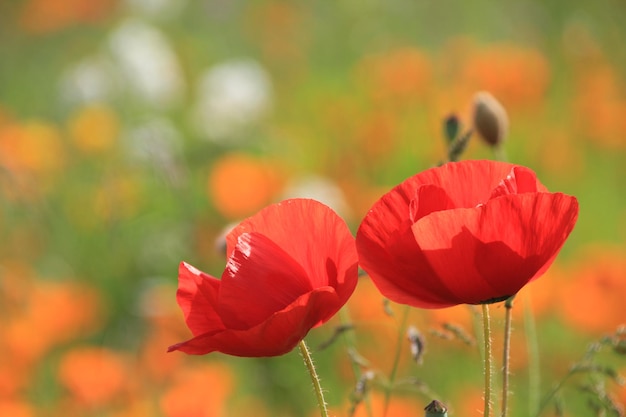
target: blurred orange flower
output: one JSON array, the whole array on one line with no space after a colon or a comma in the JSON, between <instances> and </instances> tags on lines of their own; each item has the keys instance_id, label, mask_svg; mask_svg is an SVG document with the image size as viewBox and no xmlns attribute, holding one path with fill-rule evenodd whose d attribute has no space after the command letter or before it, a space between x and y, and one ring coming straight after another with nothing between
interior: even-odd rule
<instances>
[{"instance_id":1,"label":"blurred orange flower","mask_svg":"<svg viewBox=\"0 0 626 417\"><path fill-rule=\"evenodd\" d=\"M386 101L399 101L403 103L414 103L423 101L425 95L432 88L432 65L430 57L418 48L406 47L393 50L386 53L365 57L357 67L357 73L363 81L367 90L371 91L374 99Z\"/></svg>"},{"instance_id":2,"label":"blurred orange flower","mask_svg":"<svg viewBox=\"0 0 626 417\"><path fill-rule=\"evenodd\" d=\"M29 121L21 124L14 123L0 126L0 165L16 174L28 173L33 174L50 174L58 171L63 165L65 157L61 136L58 128L48 123L40 121Z\"/></svg>"},{"instance_id":3,"label":"blurred orange flower","mask_svg":"<svg viewBox=\"0 0 626 417\"><path fill-rule=\"evenodd\" d=\"M36 34L53 32L81 22L92 23L100 21L109 16L114 9L117 0L92 0L88 1L76 0L57 0L53 1L45 0L29 0L24 4L21 12L20 21L21 25L25 31Z\"/></svg>"},{"instance_id":4,"label":"blurred orange flower","mask_svg":"<svg viewBox=\"0 0 626 417\"><path fill-rule=\"evenodd\" d=\"M623 248L594 247L589 249L584 253L579 262L570 269L570 281L561 289L558 305L564 320L574 328L592 333L612 333L619 324L626 324L626 304L623 299L626 292L626 253Z\"/></svg>"},{"instance_id":5,"label":"blurred orange flower","mask_svg":"<svg viewBox=\"0 0 626 417\"><path fill-rule=\"evenodd\" d=\"M367 158L362 165L366 166L373 163L380 164L382 160L387 159L394 150L396 141L398 137L398 124L396 118L392 112L374 112L373 114L365 115L360 122L356 134L356 145L359 150Z\"/></svg>"},{"instance_id":6,"label":"blurred orange flower","mask_svg":"<svg viewBox=\"0 0 626 417\"><path fill-rule=\"evenodd\" d=\"M370 404L373 416L400 417L423 415L423 410L429 401L421 401L411 397L405 397L397 395L392 396L387 409L385 411L385 404L384 395L377 393L372 393ZM370 415L365 404L363 403L358 405L352 417L366 417ZM348 405L344 405L341 410L329 410L329 415L338 416L348 416L348 413L343 410L347 410L351 407ZM317 413L311 413L312 417Z\"/></svg>"},{"instance_id":7,"label":"blurred orange flower","mask_svg":"<svg viewBox=\"0 0 626 417\"><path fill-rule=\"evenodd\" d=\"M28 403L17 400L8 400L0 399L0 416L15 417L28 417L35 416L34 410Z\"/></svg>"},{"instance_id":8,"label":"blurred orange flower","mask_svg":"<svg viewBox=\"0 0 626 417\"><path fill-rule=\"evenodd\" d=\"M599 145L610 149L626 147L626 117L626 98L622 93L626 86L613 67L607 63L588 68L579 74L576 81L573 104L577 128L587 137Z\"/></svg>"},{"instance_id":9,"label":"blurred orange flower","mask_svg":"<svg viewBox=\"0 0 626 417\"><path fill-rule=\"evenodd\" d=\"M304 14L300 7L291 2L277 1L266 1L260 3L253 8L250 23L247 27L250 31L254 42L258 42L269 61L277 61L284 65L293 65L301 62L305 56L303 43L306 39L303 32Z\"/></svg>"},{"instance_id":10,"label":"blurred orange flower","mask_svg":"<svg viewBox=\"0 0 626 417\"><path fill-rule=\"evenodd\" d=\"M182 368L175 377L172 386L167 389L161 398L160 404L164 417L221 417L225 415L226 405L226 400L231 393L233 388L234 379L232 371L226 366L221 364L211 363L196 365L192 368Z\"/></svg>"},{"instance_id":11,"label":"blurred orange flower","mask_svg":"<svg viewBox=\"0 0 626 417\"><path fill-rule=\"evenodd\" d=\"M460 387L457 391L458 397L454 399L453 404L454 406L454 410L460 410L460 415L471 417L477 417L483 414L484 406L484 398L483 391L473 386L468 387Z\"/></svg>"},{"instance_id":12,"label":"blurred orange flower","mask_svg":"<svg viewBox=\"0 0 626 417\"><path fill-rule=\"evenodd\" d=\"M127 363L121 355L113 351L96 347L85 347L74 349L66 353L62 358L59 365L58 374L59 381L71 394L79 402L88 406L98 406L106 404L118 396L127 385L129 377Z\"/></svg>"},{"instance_id":13,"label":"blurred orange flower","mask_svg":"<svg viewBox=\"0 0 626 417\"><path fill-rule=\"evenodd\" d=\"M548 61L542 53L535 49L508 44L497 44L471 51L460 64L457 82L464 88L474 91L481 90L486 90L503 101L507 107L536 105L541 103L547 91L550 80L550 69Z\"/></svg>"},{"instance_id":14,"label":"blurred orange flower","mask_svg":"<svg viewBox=\"0 0 626 417\"><path fill-rule=\"evenodd\" d=\"M73 115L69 121L69 128L72 138L78 149L87 154L99 154L112 148L119 134L120 128L120 124L116 113L110 107L100 104L94 104L80 109Z\"/></svg>"},{"instance_id":15,"label":"blurred orange flower","mask_svg":"<svg viewBox=\"0 0 626 417\"><path fill-rule=\"evenodd\" d=\"M95 324L99 308L97 294L92 290L74 282L57 283L45 282L39 282L32 288L28 299L23 301L24 305L23 310L11 318L6 325L4 345L12 358L16 361L28 364L40 358L48 349L57 344L75 337L87 329L93 329Z\"/></svg>"},{"instance_id":16,"label":"blurred orange flower","mask_svg":"<svg viewBox=\"0 0 626 417\"><path fill-rule=\"evenodd\" d=\"M248 216L270 203L279 191L281 183L278 170L262 160L242 153L232 153L221 158L212 166L207 183L207 191L215 206L222 215L233 220Z\"/></svg>"}]
</instances>

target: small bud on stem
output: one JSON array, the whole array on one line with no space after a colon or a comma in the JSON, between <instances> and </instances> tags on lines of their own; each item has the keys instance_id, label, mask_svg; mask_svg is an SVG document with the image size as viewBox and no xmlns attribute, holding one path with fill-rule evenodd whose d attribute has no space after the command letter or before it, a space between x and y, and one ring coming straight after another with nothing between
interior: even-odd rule
<instances>
[{"instance_id":1,"label":"small bud on stem","mask_svg":"<svg viewBox=\"0 0 626 417\"><path fill-rule=\"evenodd\" d=\"M495 147L501 145L505 139L508 129L508 117L506 111L499 101L488 92L482 91L474 95L473 114L473 121L475 130L485 141L488 144Z\"/></svg>"},{"instance_id":2,"label":"small bud on stem","mask_svg":"<svg viewBox=\"0 0 626 417\"><path fill-rule=\"evenodd\" d=\"M428 404L425 408L425 417L447 417L447 409L445 405L437 400L433 400L432 402Z\"/></svg>"}]
</instances>

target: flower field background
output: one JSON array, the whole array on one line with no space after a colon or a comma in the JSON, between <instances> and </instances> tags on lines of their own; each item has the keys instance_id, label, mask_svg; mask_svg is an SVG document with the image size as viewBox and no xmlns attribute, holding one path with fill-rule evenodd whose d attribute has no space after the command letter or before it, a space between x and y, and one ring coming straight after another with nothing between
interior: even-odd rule
<instances>
[{"instance_id":1,"label":"flower field background","mask_svg":"<svg viewBox=\"0 0 626 417\"><path fill-rule=\"evenodd\" d=\"M535 416L550 391L578 363L588 367L571 374L541 412L547 416L615 415L626 394L614 372L626 375L626 346L609 342L587 362L589 346L626 323L626 90L626 6L618 1L478 2L454 5L445 2L397 0L295 1L29 0L0 2L0 416L169 416L315 416L317 408L308 376L296 351L277 358L233 358L217 353L202 357L166 352L167 347L190 336L175 300L178 264L184 260L214 275L224 268L223 235L228 226L285 197L311 197L330 205L345 219L353 232L371 205L395 184L445 159L444 118L455 112L469 129L472 96L481 89L491 92L506 107L511 125L505 148L509 161L531 167L550 190L575 195L581 204L578 223L556 262L544 277L524 288L515 300L512 343L511 416ZM412 360L407 336L399 330L405 307L386 302L365 275L345 308L332 321L308 334L332 414L347 417L364 381L368 394L353 415L381 417L387 380L396 378L387 417L418 415L432 399L440 399L456 417L482 415L482 375L474 308L464 306L438 310L410 310L407 322L422 334L427 346L419 364ZM496 372L500 363L504 306L493 305ZM494 159L493 151L474 136L463 159ZM396 376L390 376L397 349L401 352ZM353 326L336 337L337 327Z\"/></svg>"}]
</instances>

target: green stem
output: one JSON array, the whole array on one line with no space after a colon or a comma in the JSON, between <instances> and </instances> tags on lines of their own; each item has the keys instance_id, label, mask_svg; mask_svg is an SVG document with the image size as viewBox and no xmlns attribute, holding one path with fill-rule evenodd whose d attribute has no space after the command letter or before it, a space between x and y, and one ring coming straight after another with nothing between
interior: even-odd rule
<instances>
[{"instance_id":1,"label":"green stem","mask_svg":"<svg viewBox=\"0 0 626 417\"><path fill-rule=\"evenodd\" d=\"M392 391L394 386L400 359L404 339L407 325L410 308L409 306L405 306L401 320L398 330L398 335L394 360L389 378L388 385L385 391L385 395L383 412L383 416L386 416L388 409L390 401Z\"/></svg>"},{"instance_id":2,"label":"green stem","mask_svg":"<svg viewBox=\"0 0 626 417\"><path fill-rule=\"evenodd\" d=\"M543 410L560 390L567 381L575 372L574 370L570 369L566 375L557 383L545 397L539 406L535 415L536 417L540 416Z\"/></svg>"},{"instance_id":3,"label":"green stem","mask_svg":"<svg viewBox=\"0 0 626 417\"><path fill-rule=\"evenodd\" d=\"M484 341L484 417L490 417L491 413L492 382L492 358L491 335L490 321L489 308L488 304L482 304Z\"/></svg>"},{"instance_id":4,"label":"green stem","mask_svg":"<svg viewBox=\"0 0 626 417\"><path fill-rule=\"evenodd\" d=\"M308 348L304 340L299 342L299 349L311 377L312 382L316 393L318 405L320 412L321 417L328 417L328 413L321 386L320 381L314 366L313 361Z\"/></svg>"},{"instance_id":5,"label":"green stem","mask_svg":"<svg viewBox=\"0 0 626 417\"><path fill-rule=\"evenodd\" d=\"M354 332L344 332L342 335L347 348L356 351L355 347L356 343L355 339ZM347 306L344 306L339 312L340 320L342 324L350 324L351 322L349 311ZM363 373L361 369L357 363L353 360L350 360L354 374L357 381L361 378ZM367 395L364 400L363 400L368 417L373 417L373 413L370 400Z\"/></svg>"},{"instance_id":6,"label":"green stem","mask_svg":"<svg viewBox=\"0 0 626 417\"><path fill-rule=\"evenodd\" d=\"M524 305L524 319L529 366L529 377L528 381L529 399L528 403L529 409L529 416L533 416L539 411L540 393L540 374L539 351L536 324L529 297L526 297Z\"/></svg>"},{"instance_id":7,"label":"green stem","mask_svg":"<svg viewBox=\"0 0 626 417\"><path fill-rule=\"evenodd\" d=\"M502 143L497 145L493 148L494 151L494 156L497 161L507 162L507 158L505 150Z\"/></svg>"},{"instance_id":8,"label":"green stem","mask_svg":"<svg viewBox=\"0 0 626 417\"><path fill-rule=\"evenodd\" d=\"M502 402L501 417L506 417L508 409L509 383L509 378L510 370L509 372L510 353L511 331L512 311L515 295L508 298L505 302L505 329L504 338L503 361L503 373L502 396Z\"/></svg>"}]
</instances>

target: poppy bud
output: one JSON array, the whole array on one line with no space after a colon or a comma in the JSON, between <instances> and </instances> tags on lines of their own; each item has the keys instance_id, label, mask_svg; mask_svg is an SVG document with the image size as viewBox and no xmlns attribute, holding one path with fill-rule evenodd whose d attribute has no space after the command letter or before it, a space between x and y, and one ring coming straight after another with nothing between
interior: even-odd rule
<instances>
[{"instance_id":1,"label":"poppy bud","mask_svg":"<svg viewBox=\"0 0 626 417\"><path fill-rule=\"evenodd\" d=\"M504 140L508 130L508 117L506 111L499 101L488 92L482 91L474 95L473 114L473 118L474 128L483 139L491 146L499 146Z\"/></svg>"},{"instance_id":2,"label":"poppy bud","mask_svg":"<svg viewBox=\"0 0 626 417\"><path fill-rule=\"evenodd\" d=\"M436 417L434 416L443 417L447 417L447 407L442 403L436 400L435 399L425 407L425 417Z\"/></svg>"},{"instance_id":3,"label":"poppy bud","mask_svg":"<svg viewBox=\"0 0 626 417\"><path fill-rule=\"evenodd\" d=\"M444 120L444 132L446 139L449 144L453 142L457 137L461 127L460 119L454 114L449 114Z\"/></svg>"}]
</instances>

